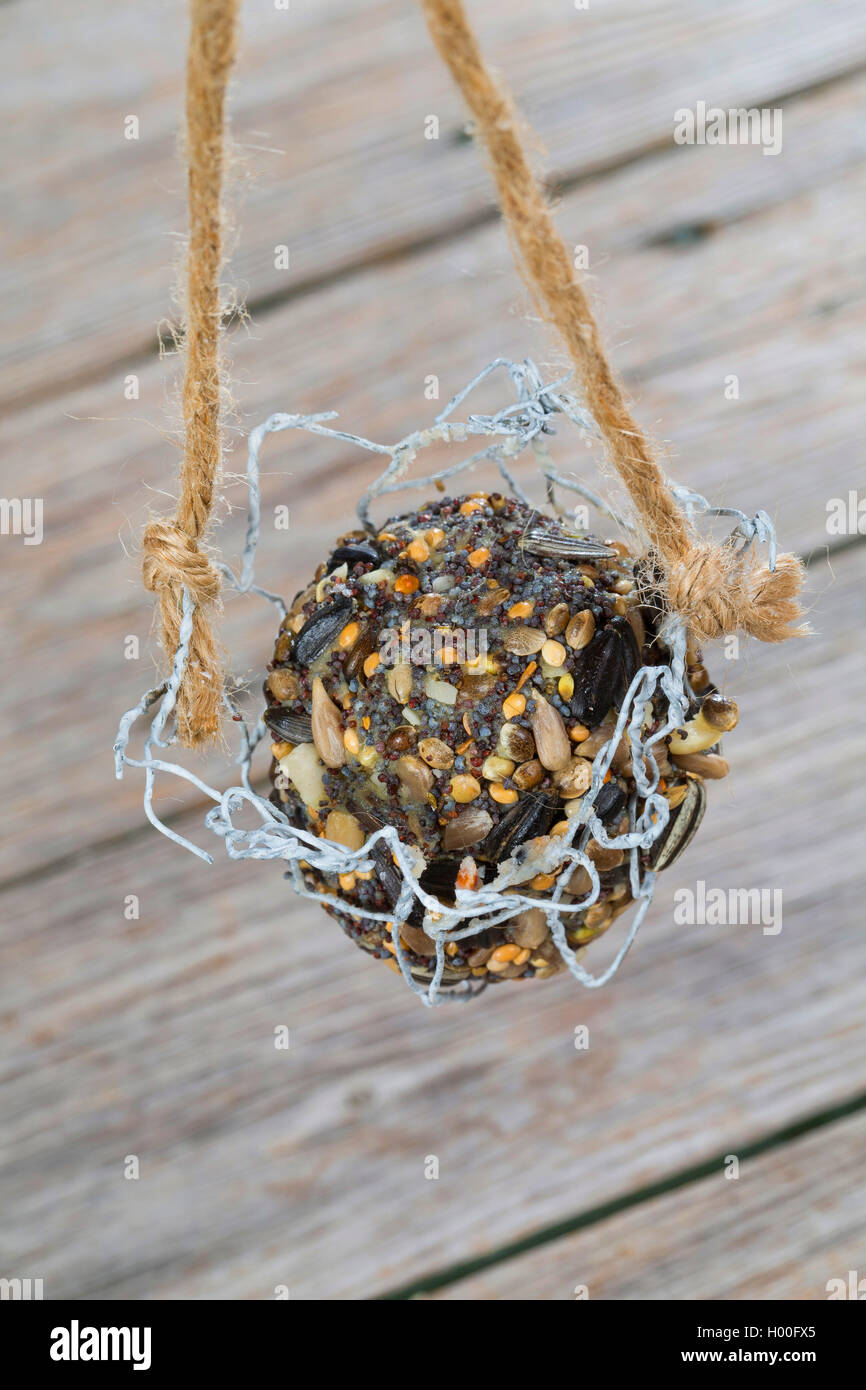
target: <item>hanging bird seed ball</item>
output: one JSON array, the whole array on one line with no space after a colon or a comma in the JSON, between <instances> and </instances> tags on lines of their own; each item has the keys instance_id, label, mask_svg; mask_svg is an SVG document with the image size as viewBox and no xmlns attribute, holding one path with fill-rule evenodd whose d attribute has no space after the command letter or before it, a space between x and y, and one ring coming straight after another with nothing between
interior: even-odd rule
<instances>
[{"instance_id":1,"label":"hanging bird seed ball","mask_svg":"<svg viewBox=\"0 0 866 1390\"><path fill-rule=\"evenodd\" d=\"M422 869L420 885L450 907L457 889L490 884L506 859L520 864L519 893L545 899L558 879L535 863L552 836L564 834L590 784L592 759L610 737L630 682L641 665L658 665L669 658L657 631L657 606L645 603L635 558L622 543L575 534L510 497L480 493L438 500L411 514L390 519L376 536L358 531L344 535L282 621L264 689L273 754L271 799L295 826L353 850L380 826L393 826ZM698 650L688 648L687 669L692 698L685 725L654 748L671 814L662 836L642 858L645 869L668 868L691 840L704 812L705 782L728 772L718 742L737 722L737 709L711 683ZM542 909L531 907L496 927L447 944L444 986L471 978L498 981L554 975L565 968ZM359 947L396 967L389 925L359 916L352 908L390 914L400 893L403 877L385 841L374 848L375 871L331 875L302 865L308 888L337 896L344 906L329 910ZM585 851L600 877L599 900L562 918L571 949L583 948L631 905L629 862L622 850L605 848L582 830L572 843ZM628 741L622 738L595 809L610 835L625 832L635 783ZM416 980L427 982L435 970L435 946L418 900L400 932ZM588 896L592 883L585 867L560 869L567 904ZM666 698L659 693L646 705L645 735L667 720Z\"/></svg>"}]
</instances>

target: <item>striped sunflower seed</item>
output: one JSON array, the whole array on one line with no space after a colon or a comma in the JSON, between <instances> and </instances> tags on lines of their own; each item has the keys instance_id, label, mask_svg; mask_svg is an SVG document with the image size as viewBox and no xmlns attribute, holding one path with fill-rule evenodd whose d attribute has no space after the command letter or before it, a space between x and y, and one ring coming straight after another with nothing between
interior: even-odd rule
<instances>
[{"instance_id":1,"label":"striped sunflower seed","mask_svg":"<svg viewBox=\"0 0 866 1390\"><path fill-rule=\"evenodd\" d=\"M700 779L690 780L685 798L672 812L664 831L649 851L649 867L657 872L669 867L680 857L692 840L702 820L706 807L706 792L704 784Z\"/></svg>"},{"instance_id":2,"label":"striped sunflower seed","mask_svg":"<svg viewBox=\"0 0 866 1390\"><path fill-rule=\"evenodd\" d=\"M617 553L609 547L585 537L559 529L532 528L519 541L520 548L533 555L576 562L612 559Z\"/></svg>"}]
</instances>

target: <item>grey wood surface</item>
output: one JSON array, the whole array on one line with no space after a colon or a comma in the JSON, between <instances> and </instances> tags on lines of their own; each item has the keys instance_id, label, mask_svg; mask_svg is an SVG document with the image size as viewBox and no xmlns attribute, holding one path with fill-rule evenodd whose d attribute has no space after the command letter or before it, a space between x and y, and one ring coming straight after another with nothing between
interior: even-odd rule
<instances>
[{"instance_id":1,"label":"grey wood surface","mask_svg":"<svg viewBox=\"0 0 866 1390\"><path fill-rule=\"evenodd\" d=\"M391 974L353 949L324 914L293 899L274 865L199 864L145 826L136 780L113 781L110 748L117 716L151 680L150 605L138 582L137 539L148 513L170 507L176 461L175 364L152 353L184 217L174 137L182 62L178 14L160 2L107 11L90 0L47 16L28 0L4 8L10 46L4 264L4 495L45 497L45 542L34 548L3 536L5 686L0 987L0 1271L46 1278L46 1296L269 1298L282 1283L298 1298L361 1299L433 1281L439 1298L568 1298L579 1281L596 1297L819 1297L837 1262L862 1263L862 1117L831 1118L866 1097L863 930L862 546L827 536L826 501L861 484L866 413L863 389L866 19L854 3L604 4L472 5L482 36L536 123L564 192L558 218L570 241L586 245L601 315L643 421L667 443L672 474L720 502L772 511L784 544L812 556L808 592L816 634L809 642L711 660L743 715L727 746L733 775L714 787L702 833L669 877L617 982L588 994L567 979L490 993L472 1007L425 1012ZM437 373L443 399L495 355L532 356L556 372L563 353L527 310L475 148L457 137L463 118L411 5L297 2L287 16L249 4L232 112L249 184L238 212L234 280L257 312L230 339L237 417L230 471L243 469L243 432L273 410L338 409L346 427L387 440L430 418L423 378ZM291 506L290 538L265 530L261 580L289 595L305 581L372 471L348 451L279 435L265 445L264 507ZM783 106L784 152L672 145L673 110L696 101ZM695 882L782 890L783 929L679 927L672 920L673 891ZM602 1220L591 1214L797 1125L815 1132L747 1162L738 1183L703 1177ZM230 597L223 635L254 699L272 636L269 614ZM234 559L243 531L243 488L229 478L218 544ZM201 842L207 838L194 795L171 789L158 804ZM500 1261L513 1243L587 1217L588 1227ZM273 272L273 245L292 246L290 284ZM594 482L596 461L582 450L567 463ZM122 141L122 118L140 115L141 141ZM441 114L441 140L423 141L427 113ZM123 660L126 635L141 638L140 660ZM466 1280L458 1268L480 1258L493 1264ZM277 1026L292 1030L288 1053L273 1048ZM139 376L139 400L123 399L127 373ZM125 1156L139 1156L139 1181L123 1178ZM588 1052L572 1045L578 1024L590 1028ZM440 1158L439 1180L423 1178L428 1154ZM224 785L222 758L200 764ZM139 898L140 918L124 919L127 896Z\"/></svg>"},{"instance_id":2,"label":"grey wood surface","mask_svg":"<svg viewBox=\"0 0 866 1390\"><path fill-rule=\"evenodd\" d=\"M737 1153L726 1155L715 1174L686 1189L677 1190L471 1278L455 1282L434 1296L452 1300L567 1300L576 1298L627 1300L816 1300L839 1295L839 1281L850 1290L852 1269L858 1282L866 1236L866 1188L861 1180L866 1121L861 1115L825 1127L782 1148L732 1165Z\"/></svg>"}]
</instances>

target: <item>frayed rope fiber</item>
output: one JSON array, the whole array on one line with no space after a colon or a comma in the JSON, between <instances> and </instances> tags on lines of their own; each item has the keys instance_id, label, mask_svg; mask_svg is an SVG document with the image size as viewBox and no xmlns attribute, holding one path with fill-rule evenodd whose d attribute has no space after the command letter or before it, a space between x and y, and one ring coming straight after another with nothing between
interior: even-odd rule
<instances>
[{"instance_id":1,"label":"frayed rope fiber","mask_svg":"<svg viewBox=\"0 0 866 1390\"><path fill-rule=\"evenodd\" d=\"M223 249L221 214L222 184L225 153L225 102L227 82L236 54L238 0L191 0L189 41L186 76L186 132L188 167L189 232L185 294L185 369L182 396L184 447L175 520L152 521L143 534L143 574L145 587L159 595L162 648L169 662L178 647L185 591L194 604L192 632L184 678L177 695L178 736L183 745L194 748L210 742L219 732L223 693L222 665L210 618L220 593L220 575L200 547L213 506L221 458L220 405L220 341L222 310L220 279Z\"/></svg>"},{"instance_id":2,"label":"frayed rope fiber","mask_svg":"<svg viewBox=\"0 0 866 1390\"><path fill-rule=\"evenodd\" d=\"M571 256L557 229L543 193L533 174L518 133L516 112L509 94L488 72L461 0L421 0L431 36L463 96L486 147L503 215L519 267L542 316L558 329L570 353L584 399L597 424L611 460L627 488L663 573L663 586L672 609L682 615L696 643L742 630L763 641L776 642L808 633L806 626L794 627L803 614L798 598L803 579L802 563L793 554L778 555L775 572L749 554L745 560L728 547L699 538L676 503L656 461L651 446L631 414L606 355L585 293L575 274Z\"/></svg>"}]
</instances>

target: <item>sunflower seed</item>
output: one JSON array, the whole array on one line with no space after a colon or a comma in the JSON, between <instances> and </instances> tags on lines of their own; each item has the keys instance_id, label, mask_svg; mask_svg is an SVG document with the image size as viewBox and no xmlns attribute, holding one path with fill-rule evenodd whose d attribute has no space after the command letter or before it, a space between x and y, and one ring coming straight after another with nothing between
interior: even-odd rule
<instances>
[{"instance_id":1,"label":"sunflower seed","mask_svg":"<svg viewBox=\"0 0 866 1390\"><path fill-rule=\"evenodd\" d=\"M612 623L597 633L583 650L582 658L575 674L575 691L571 709L576 718L589 727L599 724L612 706L620 703L625 692L625 645L622 632Z\"/></svg>"},{"instance_id":2,"label":"sunflower seed","mask_svg":"<svg viewBox=\"0 0 866 1390\"><path fill-rule=\"evenodd\" d=\"M611 627L618 632L622 641L622 651L624 695L641 665L641 652L634 629L626 617L617 616L612 619Z\"/></svg>"},{"instance_id":3,"label":"sunflower seed","mask_svg":"<svg viewBox=\"0 0 866 1390\"><path fill-rule=\"evenodd\" d=\"M346 623L353 608L352 600L346 597L338 596L326 604L321 605L304 624L295 638L294 659L298 665L309 666L335 639Z\"/></svg>"},{"instance_id":4,"label":"sunflower seed","mask_svg":"<svg viewBox=\"0 0 866 1390\"><path fill-rule=\"evenodd\" d=\"M520 844L527 840L546 833L554 817L556 804L552 798L544 794L531 794L522 797L501 819L484 841L482 848L483 855L495 863L511 856Z\"/></svg>"},{"instance_id":5,"label":"sunflower seed","mask_svg":"<svg viewBox=\"0 0 866 1390\"><path fill-rule=\"evenodd\" d=\"M519 547L528 553L544 557L574 561L613 559L617 553L611 548L577 534L555 529L532 528L519 541Z\"/></svg>"},{"instance_id":6,"label":"sunflower seed","mask_svg":"<svg viewBox=\"0 0 866 1390\"><path fill-rule=\"evenodd\" d=\"M531 721L538 759L548 771L558 771L567 765L571 756L571 744L562 718L558 711L539 694L535 693L535 706Z\"/></svg>"},{"instance_id":7,"label":"sunflower seed","mask_svg":"<svg viewBox=\"0 0 866 1390\"><path fill-rule=\"evenodd\" d=\"M327 767L334 768L341 766L345 759L341 714L337 707L329 697L321 679L317 676L312 683L312 702L311 727L313 742L323 762Z\"/></svg>"},{"instance_id":8,"label":"sunflower seed","mask_svg":"<svg viewBox=\"0 0 866 1390\"><path fill-rule=\"evenodd\" d=\"M328 562L328 574L344 562L350 567L357 563L371 563L378 566L381 558L381 554L377 546L369 541L357 540L338 547L331 556Z\"/></svg>"},{"instance_id":9,"label":"sunflower seed","mask_svg":"<svg viewBox=\"0 0 866 1390\"><path fill-rule=\"evenodd\" d=\"M295 744L312 742L312 726L311 719L305 715L293 715L280 708L271 708L265 712L264 721L268 728L280 739Z\"/></svg>"},{"instance_id":10,"label":"sunflower seed","mask_svg":"<svg viewBox=\"0 0 866 1390\"><path fill-rule=\"evenodd\" d=\"M390 849L385 841L378 840L372 848L371 855L377 865L377 877L378 881L392 905L396 904L402 890L403 882L401 873L395 864ZM416 898L414 906L421 907ZM372 829L379 829L378 825L374 824ZM420 915L423 919L423 907ZM410 918L415 914L410 914Z\"/></svg>"},{"instance_id":11,"label":"sunflower seed","mask_svg":"<svg viewBox=\"0 0 866 1390\"><path fill-rule=\"evenodd\" d=\"M596 798L594 806L595 813L604 824L620 814L625 806L627 798L625 791L614 782L603 784Z\"/></svg>"},{"instance_id":12,"label":"sunflower seed","mask_svg":"<svg viewBox=\"0 0 866 1390\"><path fill-rule=\"evenodd\" d=\"M649 867L657 872L670 867L689 845L701 822L706 808L706 792L703 782L699 780L691 780L685 798L672 813L662 834L649 851Z\"/></svg>"},{"instance_id":13,"label":"sunflower seed","mask_svg":"<svg viewBox=\"0 0 866 1390\"><path fill-rule=\"evenodd\" d=\"M447 902L453 902L457 877L461 861L457 858L440 857L432 860L425 868L419 879L419 886L432 895Z\"/></svg>"}]
</instances>

